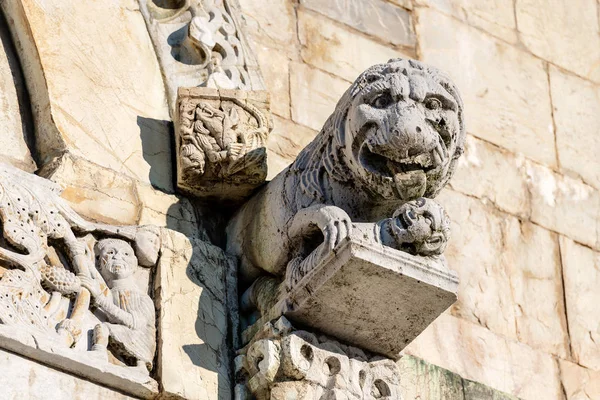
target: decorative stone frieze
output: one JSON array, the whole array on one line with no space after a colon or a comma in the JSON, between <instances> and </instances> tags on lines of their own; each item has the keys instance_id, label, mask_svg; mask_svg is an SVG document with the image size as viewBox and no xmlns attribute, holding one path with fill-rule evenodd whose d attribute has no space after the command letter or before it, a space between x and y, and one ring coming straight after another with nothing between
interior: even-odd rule
<instances>
[{"instance_id":1,"label":"decorative stone frieze","mask_svg":"<svg viewBox=\"0 0 600 400\"><path fill-rule=\"evenodd\" d=\"M264 90L264 85L257 62L240 27L239 7L236 0L140 0L140 5L157 54L163 69L172 110L174 109L178 87L186 87L201 86L213 88L254 90Z\"/></svg>"},{"instance_id":2,"label":"decorative stone frieze","mask_svg":"<svg viewBox=\"0 0 600 400\"><path fill-rule=\"evenodd\" d=\"M348 346L327 337L300 330L295 330L284 316L276 321L264 325L253 341L241 351L241 355L236 358L236 365L238 382L235 393L235 400L243 400L251 398L258 400L284 400L292 398L306 400L330 398L335 399L388 399L401 400L400 389L400 371L394 361L377 356L370 355L359 348Z\"/></svg>"},{"instance_id":3,"label":"decorative stone frieze","mask_svg":"<svg viewBox=\"0 0 600 400\"><path fill-rule=\"evenodd\" d=\"M448 269L442 254L449 236L449 220L443 209L433 199L451 178L464 146L465 133L462 101L456 87L446 75L417 61L394 59L385 64L376 65L363 72L341 98L335 110L313 142L304 149L293 163L247 202L228 224L228 251L239 258L242 286L248 287L241 300L241 310L245 313L247 326L261 317L258 323L246 330L244 342L250 341L259 327L283 314L293 320L373 351L393 357L456 299L457 279Z\"/></svg>"},{"instance_id":4,"label":"decorative stone frieze","mask_svg":"<svg viewBox=\"0 0 600 400\"><path fill-rule=\"evenodd\" d=\"M258 186L263 183L267 175L266 154L266 142L272 127L268 93L264 91L250 91L203 88L180 88L178 94L176 125L177 171L177 185L180 190L199 197L217 197L223 200L240 201L246 197Z\"/></svg>"},{"instance_id":5,"label":"decorative stone frieze","mask_svg":"<svg viewBox=\"0 0 600 400\"><path fill-rule=\"evenodd\" d=\"M153 268L157 262L160 246L159 229L149 226L114 226L88 222L75 213L60 196L61 189L54 183L4 164L0 164L0 219L2 223L2 234L0 241L0 347L22 354L141 397L151 397L158 391L157 383L149 376L156 350L156 330L154 302L148 294L153 272L139 266Z\"/></svg>"}]
</instances>

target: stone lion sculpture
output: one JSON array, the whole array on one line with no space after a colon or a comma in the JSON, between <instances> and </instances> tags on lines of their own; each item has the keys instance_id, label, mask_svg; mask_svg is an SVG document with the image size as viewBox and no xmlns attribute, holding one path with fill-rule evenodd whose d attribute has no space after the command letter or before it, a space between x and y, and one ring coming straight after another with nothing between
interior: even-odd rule
<instances>
[{"instance_id":1,"label":"stone lion sculpture","mask_svg":"<svg viewBox=\"0 0 600 400\"><path fill-rule=\"evenodd\" d=\"M464 150L465 134L462 101L456 87L443 72L414 60L392 59L388 63L376 65L363 72L344 94L319 134L299 155L295 161L248 201L234 216L228 226L228 251L240 257L240 277L243 283L254 283L250 302L259 303L260 290L273 291L274 283L283 281L288 263L305 258L319 246L330 252L352 231L352 223L376 222L393 216L416 215L414 210L425 210L430 226L445 226L444 213L426 211L438 208L432 200L446 184L454 172L457 160ZM412 249L418 255L427 256L443 252L448 235L424 227L417 235L398 237L401 242L413 241ZM436 235L433 245L427 238Z\"/></svg>"}]
</instances>

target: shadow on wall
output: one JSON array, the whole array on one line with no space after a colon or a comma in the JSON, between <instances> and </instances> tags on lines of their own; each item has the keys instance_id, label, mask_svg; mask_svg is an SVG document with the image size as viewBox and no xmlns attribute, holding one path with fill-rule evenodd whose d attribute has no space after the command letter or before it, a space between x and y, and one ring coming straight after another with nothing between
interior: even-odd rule
<instances>
[{"instance_id":1,"label":"shadow on wall","mask_svg":"<svg viewBox=\"0 0 600 400\"><path fill-rule=\"evenodd\" d=\"M17 52L12 42L10 33L8 29L8 23L1 9L0 10L0 52L3 49L8 62L8 65L16 93L18 104L18 110L10 110L13 115L19 115L22 128L23 139L32 157L33 161L26 156L23 156L24 159L13 160L16 166L27 171L32 172L36 169L35 163L40 163L36 153L33 116L29 96ZM19 135L18 130L13 132L2 132L2 135ZM9 148L7 154L2 154L3 159L9 157L14 148ZM9 111L7 110L1 110L0 115L0 119L3 118L2 113Z\"/></svg>"},{"instance_id":2,"label":"shadow on wall","mask_svg":"<svg viewBox=\"0 0 600 400\"><path fill-rule=\"evenodd\" d=\"M187 238L192 245L192 251L185 271L172 271L172 287L169 293L164 293L169 299L169 304L164 305L172 309L167 324L167 331L160 341L176 340L176 343L163 343L164 347L178 353L180 360L176 365L185 367L185 371L170 371L170 380L175 375L179 382L172 385L163 382L165 391L170 392L169 387L185 388L186 398L201 398L209 400L230 400L233 395L233 370L234 344L232 322L237 311L228 305L228 299L234 299L237 305L237 294L230 289L235 287L230 277L235 273L236 268L223 250L209 241L214 239L214 233L224 229L226 217L212 207L203 206L196 201L194 209L198 223L197 230L192 234L186 234ZM181 207L177 202L169 209L168 214L180 212ZM178 222L174 219L172 223L167 220L167 227L176 231ZM162 354L164 362L168 362L170 354ZM186 249L175 249L176 252L184 253Z\"/></svg>"},{"instance_id":3,"label":"shadow on wall","mask_svg":"<svg viewBox=\"0 0 600 400\"><path fill-rule=\"evenodd\" d=\"M156 188L169 193L174 193L175 189L174 176L173 169L175 164L174 154L172 150L174 147L173 125L172 121L162 120L138 116L137 119L137 124L140 130L140 136L142 144L143 158L150 165L149 178L150 183Z\"/></svg>"},{"instance_id":4,"label":"shadow on wall","mask_svg":"<svg viewBox=\"0 0 600 400\"><path fill-rule=\"evenodd\" d=\"M233 269L224 251L218 246L224 243L224 228L229 210L221 210L218 204L208 204L189 198L171 205L167 211L166 227L185 235L193 247L185 271L170 270L169 293L163 293L169 304L162 300L161 307L170 307L161 315L167 319L164 326L159 326L162 364L162 386L166 396L173 395L211 400L230 400L233 395L233 365L234 349L231 328L232 313L228 303L227 278ZM137 116L137 123L139 127L144 159L150 166L149 179L153 187L164 192L174 193L176 189L174 127L171 121ZM173 257L178 258L189 250L175 247ZM176 242L181 246L188 246L182 238ZM180 357L169 366L169 357ZM237 295L231 295L235 300L237 304ZM191 212L187 199L192 204ZM196 226L188 224L196 221ZM173 264L179 268L184 266Z\"/></svg>"}]
</instances>

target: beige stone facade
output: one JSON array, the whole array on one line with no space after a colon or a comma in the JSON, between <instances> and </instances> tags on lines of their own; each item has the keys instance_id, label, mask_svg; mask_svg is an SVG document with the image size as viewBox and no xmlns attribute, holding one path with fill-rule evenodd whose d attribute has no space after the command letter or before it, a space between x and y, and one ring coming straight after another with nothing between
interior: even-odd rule
<instances>
[{"instance_id":1,"label":"beige stone facade","mask_svg":"<svg viewBox=\"0 0 600 400\"><path fill-rule=\"evenodd\" d=\"M468 136L465 153L449 186L437 197L452 218L452 236L445 256L460 278L458 301L407 347L401 360L403 399L525 399L588 400L600 398L600 158L600 3L596 0L489 0L239 0L247 36L258 60L270 98L274 126L267 143L269 179L285 168L319 131L347 87L365 67L397 57L418 59L448 72L461 91L465 106ZM179 232L166 234L161 268L153 284L159 322L157 366L153 376L159 380L164 398L229 399L234 388L226 355L229 342L226 277L231 267L224 251L206 242L222 243L222 234L214 229L225 218L217 212L204 214L191 198L177 193L174 187L173 134L164 78L138 1L5 0L0 7L0 161L51 179L64 188L62 196L85 219L111 224L156 225ZM126 395L8 352L0 352L0 371L19 370L18 374L0 380L7 399L126 399ZM173 265L195 265L194 273L169 268Z\"/></svg>"},{"instance_id":2,"label":"beige stone facade","mask_svg":"<svg viewBox=\"0 0 600 400\"><path fill-rule=\"evenodd\" d=\"M452 219L452 236L446 257L460 276L459 301L409 346L406 353L523 399L594 399L600 395L593 379L598 370L599 334L593 287L598 285L600 214L600 187L597 183L599 142L600 88L598 81L600 51L599 4L593 1L454 1L418 0L410 2L345 0L301 1L292 6L285 0L268 2L272 6L261 8L261 1L246 0L242 2L255 48L266 54L286 54L283 64L275 72L268 55L260 58L267 87L291 109L273 110L278 117L269 148L270 177L275 175L314 135L334 107L336 99L361 68L365 51L371 63L384 62L389 57L415 57L449 72L461 90L466 108L468 137L466 152L452 181L439 199ZM409 27L404 36L375 15L363 11L361 21L352 14L368 3L371 11L396 7L398 13L409 13ZM272 38L292 36L293 40L283 49ZM289 87L278 83L286 81L282 74L289 70ZM309 35L311 27L316 25L319 30Z\"/></svg>"}]
</instances>

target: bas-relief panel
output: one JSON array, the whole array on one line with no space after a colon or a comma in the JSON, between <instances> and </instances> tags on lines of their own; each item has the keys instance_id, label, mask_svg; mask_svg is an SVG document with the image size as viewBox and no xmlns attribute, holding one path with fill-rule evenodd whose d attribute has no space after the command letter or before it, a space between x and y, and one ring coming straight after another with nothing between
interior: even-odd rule
<instances>
[{"instance_id":1,"label":"bas-relief panel","mask_svg":"<svg viewBox=\"0 0 600 400\"><path fill-rule=\"evenodd\" d=\"M65 201L59 197L61 189L53 183L5 164L0 164L0 218L2 225L2 239L0 243L0 334L2 347L122 390L144 397L153 396L158 390L157 384L150 376L156 349L156 327L154 302L150 295L155 265L158 259L160 244L158 229L150 226L114 226L88 222L75 213Z\"/></svg>"}]
</instances>

